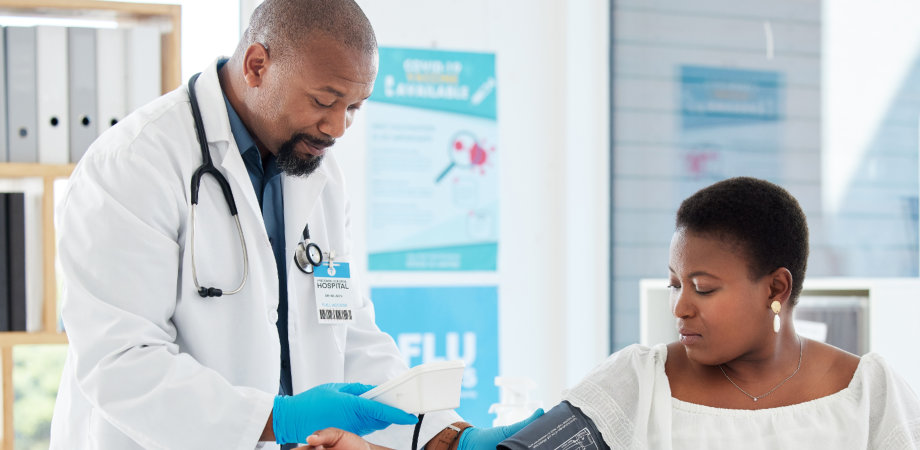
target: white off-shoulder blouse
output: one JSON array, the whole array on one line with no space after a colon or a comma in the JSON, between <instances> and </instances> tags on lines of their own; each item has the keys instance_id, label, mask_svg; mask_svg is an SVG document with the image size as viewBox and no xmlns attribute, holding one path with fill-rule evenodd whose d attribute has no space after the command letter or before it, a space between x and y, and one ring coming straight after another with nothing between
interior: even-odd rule
<instances>
[{"instance_id":1,"label":"white off-shoulder blouse","mask_svg":"<svg viewBox=\"0 0 920 450\"><path fill-rule=\"evenodd\" d=\"M892 371L881 356L871 352L863 356L851 381L845 389L825 397L795 405L757 410L722 409L685 402L671 397L670 387L664 369L668 349L663 344L652 347L633 345L613 354L576 386L564 393L563 398L579 408L592 419L611 449L797 449L920 449L920 400L905 381Z\"/></svg>"}]
</instances>

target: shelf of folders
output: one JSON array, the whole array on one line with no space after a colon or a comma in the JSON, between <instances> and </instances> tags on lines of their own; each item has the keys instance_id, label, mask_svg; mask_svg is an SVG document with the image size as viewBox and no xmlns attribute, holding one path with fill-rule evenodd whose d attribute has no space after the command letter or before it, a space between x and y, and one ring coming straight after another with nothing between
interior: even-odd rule
<instances>
[{"instance_id":1,"label":"shelf of folders","mask_svg":"<svg viewBox=\"0 0 920 450\"><path fill-rule=\"evenodd\" d=\"M12 343L21 344L66 343L66 338L58 326L57 296L58 288L55 273L55 254L53 216L55 184L69 176L73 169L73 164L58 165L27 163L2 163L0 167L0 332L0 348Z\"/></svg>"},{"instance_id":2,"label":"shelf of folders","mask_svg":"<svg viewBox=\"0 0 920 450\"><path fill-rule=\"evenodd\" d=\"M6 108L0 108L0 143L7 143L0 152L0 162L55 164L76 163L98 135L122 119L126 114L160 95L167 84L176 84L174 80L164 83L164 62L175 59L169 40L163 37L177 35L170 27L176 26L169 20L126 20L113 16L62 18L52 21L47 17L3 16L6 9L0 1L0 86L0 99ZM91 2L86 5L106 4L110 2Z\"/></svg>"}]
</instances>

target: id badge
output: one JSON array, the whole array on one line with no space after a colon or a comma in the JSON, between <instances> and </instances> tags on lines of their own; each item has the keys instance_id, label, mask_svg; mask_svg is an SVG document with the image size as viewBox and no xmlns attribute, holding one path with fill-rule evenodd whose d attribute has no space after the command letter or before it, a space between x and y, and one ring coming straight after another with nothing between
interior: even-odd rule
<instances>
[{"instance_id":1,"label":"id badge","mask_svg":"<svg viewBox=\"0 0 920 450\"><path fill-rule=\"evenodd\" d=\"M357 305L358 296L354 290L354 286L350 278L350 272L349 263L343 262L325 262L314 268L314 280L318 322L322 324L333 324L354 322L353 312Z\"/></svg>"}]
</instances>

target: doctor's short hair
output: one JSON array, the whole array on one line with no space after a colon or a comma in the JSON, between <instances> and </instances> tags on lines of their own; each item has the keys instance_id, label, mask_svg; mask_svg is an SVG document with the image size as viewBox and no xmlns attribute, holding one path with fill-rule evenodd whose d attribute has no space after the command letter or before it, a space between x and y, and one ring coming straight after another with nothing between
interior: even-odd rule
<instances>
[{"instance_id":1,"label":"doctor's short hair","mask_svg":"<svg viewBox=\"0 0 920 450\"><path fill-rule=\"evenodd\" d=\"M290 62L290 57L296 54L304 42L319 33L340 41L347 47L371 55L377 53L377 43L374 31L368 18L354 0L265 0L252 13L249 24L241 39L237 51L241 55L251 44L260 43L269 51L269 55L277 60Z\"/></svg>"},{"instance_id":2,"label":"doctor's short hair","mask_svg":"<svg viewBox=\"0 0 920 450\"><path fill-rule=\"evenodd\" d=\"M752 279L758 279L781 267L785 267L791 272L793 285L790 299L795 306L801 292L809 253L808 228L805 215L796 199L783 188L767 181L748 177L737 177L721 181L702 189L683 201L677 213L676 228L700 234L713 235L724 241L739 246L745 253Z\"/></svg>"}]
</instances>

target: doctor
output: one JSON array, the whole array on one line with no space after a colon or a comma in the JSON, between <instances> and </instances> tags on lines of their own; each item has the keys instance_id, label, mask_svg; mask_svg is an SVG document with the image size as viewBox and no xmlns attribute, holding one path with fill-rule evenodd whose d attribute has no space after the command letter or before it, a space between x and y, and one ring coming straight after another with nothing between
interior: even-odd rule
<instances>
[{"instance_id":1,"label":"doctor","mask_svg":"<svg viewBox=\"0 0 920 450\"><path fill-rule=\"evenodd\" d=\"M377 67L377 43L368 19L352 0L268 0L258 7L232 58L218 60L189 83L143 107L101 136L90 148L74 172L58 210L59 254L65 282L62 316L70 344L52 423L51 448L112 449L152 448L177 449L275 447L275 443L305 442L307 435L332 426L363 435L370 441L393 448L408 448L416 417L356 395L407 370L391 338L376 328L372 302L359 296L346 266L351 259L348 206L342 174L330 150L372 91ZM486 429L468 428L454 412L429 413L422 426L419 441L431 448L491 448L525 424ZM341 299L332 315L318 299L330 295L330 284ZM319 285L319 273L330 278L335 271L338 282ZM295 259L297 246L309 247L308 258ZM193 109L199 110L201 129L196 131ZM204 167L204 176L192 181L198 167Z\"/></svg>"}]
</instances>

